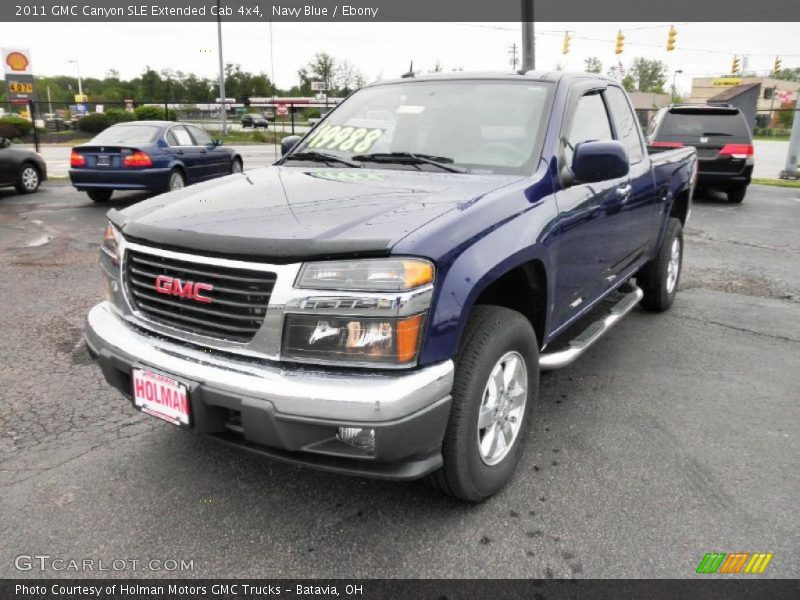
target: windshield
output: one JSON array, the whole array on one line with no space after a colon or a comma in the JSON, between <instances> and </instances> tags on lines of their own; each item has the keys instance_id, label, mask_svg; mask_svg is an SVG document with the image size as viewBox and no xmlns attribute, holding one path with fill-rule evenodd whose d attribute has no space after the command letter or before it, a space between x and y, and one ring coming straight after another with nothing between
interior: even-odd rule
<instances>
[{"instance_id":1,"label":"windshield","mask_svg":"<svg viewBox=\"0 0 800 600\"><path fill-rule=\"evenodd\" d=\"M294 153L319 152L350 160L354 157L364 167L433 170L430 164L385 160L372 162L369 155L392 153L405 153L427 157L477 173L525 174L530 172L541 136L550 85L543 82L494 80L468 81L422 81L382 85L366 88L356 93L334 111L313 133L295 148Z\"/></svg>"},{"instance_id":2,"label":"windshield","mask_svg":"<svg viewBox=\"0 0 800 600\"><path fill-rule=\"evenodd\" d=\"M102 132L92 139L91 143L114 144L136 144L149 143L155 140L160 130L160 127L149 125L140 125L123 124L110 127Z\"/></svg>"}]
</instances>

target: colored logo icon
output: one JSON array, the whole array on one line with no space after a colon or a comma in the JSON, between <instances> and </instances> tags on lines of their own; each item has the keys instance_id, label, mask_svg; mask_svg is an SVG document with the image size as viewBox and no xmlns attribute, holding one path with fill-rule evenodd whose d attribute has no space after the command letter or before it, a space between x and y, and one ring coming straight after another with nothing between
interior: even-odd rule
<instances>
[{"instance_id":1,"label":"colored logo icon","mask_svg":"<svg viewBox=\"0 0 800 600\"><path fill-rule=\"evenodd\" d=\"M756 553L739 552L735 553L706 553L695 571L700 574L711 574L715 573L728 574L762 574L766 569L773 556L773 553Z\"/></svg>"}]
</instances>

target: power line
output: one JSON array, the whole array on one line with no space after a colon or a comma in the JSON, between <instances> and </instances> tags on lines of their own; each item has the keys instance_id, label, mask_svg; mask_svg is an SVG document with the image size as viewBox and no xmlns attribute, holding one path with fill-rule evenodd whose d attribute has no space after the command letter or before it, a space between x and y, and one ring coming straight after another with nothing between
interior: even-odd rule
<instances>
[{"instance_id":1,"label":"power line","mask_svg":"<svg viewBox=\"0 0 800 600\"><path fill-rule=\"evenodd\" d=\"M573 33L572 38L588 41L614 43L616 39L606 38L598 38L579 35L576 30L545 30L537 28L537 34L548 36L563 36L566 31ZM450 25L464 26L504 31L517 31L517 28L506 27L497 25L490 25L474 23L467 23L449 22ZM709 54L730 55L732 51L679 47L675 51L693 52ZM772 51L774 52L745 52L751 56L773 57L777 55L789 58L800 58L800 53L794 54ZM668 29L672 24L663 24L659 25L645 26L625 29L624 31L633 31L662 28ZM664 44L652 44L640 42L634 42L626 40L626 44L632 46L655 48L662 48ZM767 10L744 13L740 16L770 12L777 9L767 9ZM695 25L700 23L684 22L677 25Z\"/></svg>"}]
</instances>

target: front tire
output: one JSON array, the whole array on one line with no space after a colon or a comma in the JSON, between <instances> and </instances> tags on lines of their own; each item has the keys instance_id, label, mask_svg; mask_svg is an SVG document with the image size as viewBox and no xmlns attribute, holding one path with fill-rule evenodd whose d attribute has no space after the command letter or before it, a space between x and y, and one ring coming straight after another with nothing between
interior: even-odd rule
<instances>
[{"instance_id":1,"label":"front tire","mask_svg":"<svg viewBox=\"0 0 800 600\"><path fill-rule=\"evenodd\" d=\"M496 493L510 480L520 459L530 427L532 407L538 395L538 346L535 333L529 321L521 313L500 306L478 305L472 311L457 355L451 414L443 442L442 451L444 462L442 469L432 474L429 479L435 487L454 497L471 502L480 502Z\"/></svg>"},{"instance_id":2,"label":"front tire","mask_svg":"<svg viewBox=\"0 0 800 600\"><path fill-rule=\"evenodd\" d=\"M35 193L39 188L41 181L39 171L34 165L25 163L22 167L19 172L15 186L16 190L21 194L28 194Z\"/></svg>"},{"instance_id":3,"label":"front tire","mask_svg":"<svg viewBox=\"0 0 800 600\"><path fill-rule=\"evenodd\" d=\"M643 267L636 276L637 283L644 293L641 303L644 308L651 311L660 312L667 310L673 302L677 291L682 267L683 255L683 229L680 220L676 218L669 218L666 233L658 252L656 256Z\"/></svg>"},{"instance_id":4,"label":"front tire","mask_svg":"<svg viewBox=\"0 0 800 600\"><path fill-rule=\"evenodd\" d=\"M243 165L241 159L237 158L236 158L232 161L231 168L231 174L241 173L243 170Z\"/></svg>"},{"instance_id":5,"label":"front tire","mask_svg":"<svg viewBox=\"0 0 800 600\"><path fill-rule=\"evenodd\" d=\"M727 197L730 203L734 203L741 204L745 197L747 190L747 186L740 186L742 187L733 188L727 191Z\"/></svg>"},{"instance_id":6,"label":"front tire","mask_svg":"<svg viewBox=\"0 0 800 600\"><path fill-rule=\"evenodd\" d=\"M98 189L96 190L90 190L86 192L88 196L93 202L98 203L103 203L107 202L112 198L113 190Z\"/></svg>"}]
</instances>

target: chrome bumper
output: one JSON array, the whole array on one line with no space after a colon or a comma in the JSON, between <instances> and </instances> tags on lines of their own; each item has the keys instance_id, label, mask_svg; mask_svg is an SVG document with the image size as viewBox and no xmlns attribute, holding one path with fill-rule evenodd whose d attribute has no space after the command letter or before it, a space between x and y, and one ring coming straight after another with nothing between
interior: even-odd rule
<instances>
[{"instance_id":1,"label":"chrome bumper","mask_svg":"<svg viewBox=\"0 0 800 600\"><path fill-rule=\"evenodd\" d=\"M173 376L200 383L205 387L228 395L269 402L277 413L292 416L374 423L401 419L450 398L454 373L453 361L447 361L411 371L376 372L372 371L340 371L281 364L221 353L210 353L191 345L178 343L139 332L117 314L107 301L93 307L86 319L85 340L94 353L112 355L131 365L147 366Z\"/></svg>"}]
</instances>

